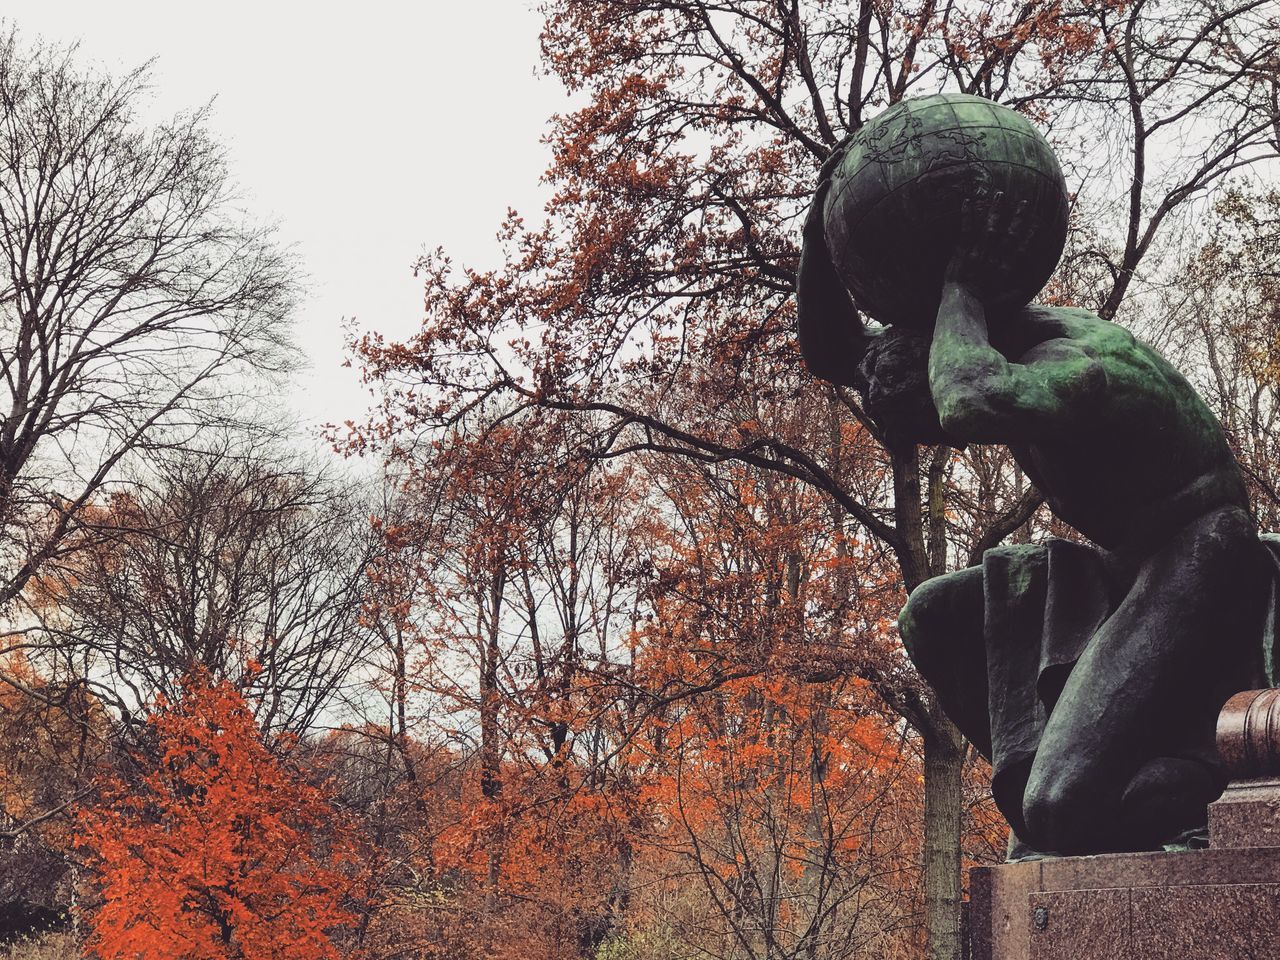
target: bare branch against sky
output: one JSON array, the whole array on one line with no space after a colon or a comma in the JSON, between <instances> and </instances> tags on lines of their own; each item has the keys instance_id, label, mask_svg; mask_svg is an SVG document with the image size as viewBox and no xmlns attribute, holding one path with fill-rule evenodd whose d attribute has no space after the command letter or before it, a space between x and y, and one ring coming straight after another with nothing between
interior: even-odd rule
<instances>
[{"instance_id":1,"label":"bare branch against sky","mask_svg":"<svg viewBox=\"0 0 1280 960\"><path fill-rule=\"evenodd\" d=\"M7 7L7 16L28 40L80 44L78 56L120 74L154 57L152 101L156 119L213 100L209 129L227 148L229 167L251 215L279 220L281 241L294 245L307 275L296 338L311 366L296 378L295 412L309 425L361 417L367 402L353 371L342 369L344 317L397 337L420 321L422 295L410 268L423 248L444 245L469 262L483 264L496 258L495 231L510 203L534 219L543 201L537 178L548 162L539 141L547 116L562 105L559 84L536 76L540 19L525 0L476 0L463 4L373 2L352 6L234 0L211 7L178 7L156 0L132 0L103 4L85 0L25 1Z\"/></svg>"}]
</instances>

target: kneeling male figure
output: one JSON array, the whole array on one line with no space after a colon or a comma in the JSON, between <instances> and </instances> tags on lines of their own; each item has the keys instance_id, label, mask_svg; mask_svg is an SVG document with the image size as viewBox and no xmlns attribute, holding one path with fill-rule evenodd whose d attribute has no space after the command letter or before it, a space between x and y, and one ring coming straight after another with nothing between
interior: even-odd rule
<instances>
[{"instance_id":1,"label":"kneeling male figure","mask_svg":"<svg viewBox=\"0 0 1280 960\"><path fill-rule=\"evenodd\" d=\"M947 275L927 355L927 377L904 367L903 356L924 362L925 350L903 350L896 329L877 335L850 323L847 299L832 271L811 216L800 277L801 344L808 364L818 375L861 388L873 420L881 403L901 440L1007 445L1054 512L1093 543L1059 540L990 550L981 565L929 580L913 592L899 620L906 649L954 722L993 764L995 800L1019 839L1034 851L1070 854L1156 848L1204 827L1206 806L1224 787L1213 745L1216 714L1233 693L1265 684L1263 636L1274 566L1250 513L1245 484L1220 423L1184 377L1158 353L1120 327L1079 309L1032 306L990 317L983 305L994 298L976 286L972 252L957 251ZM998 250L1002 226L994 218L977 250ZM919 404L903 401L901 384L918 384Z\"/></svg>"}]
</instances>

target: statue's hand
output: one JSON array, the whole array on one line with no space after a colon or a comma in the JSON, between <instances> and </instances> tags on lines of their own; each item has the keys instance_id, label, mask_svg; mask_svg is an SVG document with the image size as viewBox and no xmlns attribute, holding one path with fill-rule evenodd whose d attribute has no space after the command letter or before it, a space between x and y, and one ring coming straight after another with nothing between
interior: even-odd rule
<instances>
[{"instance_id":1,"label":"statue's hand","mask_svg":"<svg viewBox=\"0 0 1280 960\"><path fill-rule=\"evenodd\" d=\"M962 203L960 239L944 274L944 284L956 284L966 288L984 302L999 291L989 289L991 278L1004 274L1003 267L1010 261L1017 261L1031 239L1030 232L1023 228L1029 209L1029 201L1009 202L1002 191L997 191L988 202L982 196L967 198Z\"/></svg>"}]
</instances>

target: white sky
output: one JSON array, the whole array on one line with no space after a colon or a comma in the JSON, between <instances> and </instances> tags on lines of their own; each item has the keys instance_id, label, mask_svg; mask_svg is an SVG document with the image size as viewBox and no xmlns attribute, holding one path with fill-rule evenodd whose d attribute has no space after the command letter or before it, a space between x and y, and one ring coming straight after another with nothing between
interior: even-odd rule
<instances>
[{"instance_id":1,"label":"white sky","mask_svg":"<svg viewBox=\"0 0 1280 960\"><path fill-rule=\"evenodd\" d=\"M343 318L395 338L411 333L421 317L421 289L410 268L420 251L442 245L461 263L495 264L497 228L509 205L536 221L546 194L537 182L550 157L539 142L547 116L564 106L563 92L555 80L535 75L541 21L529 0L487 0L347 3L225 0L203 5L160 0L24 0L1 8L27 42L40 38L60 44L80 41L80 57L120 71L152 58L156 117L215 99L211 130L229 149L231 168L252 214L278 222L282 241L295 245L306 269L308 295L298 315L297 339L311 362L296 378L292 403L306 433L317 434L321 423L360 419L369 404L353 370L343 370Z\"/></svg>"}]
</instances>

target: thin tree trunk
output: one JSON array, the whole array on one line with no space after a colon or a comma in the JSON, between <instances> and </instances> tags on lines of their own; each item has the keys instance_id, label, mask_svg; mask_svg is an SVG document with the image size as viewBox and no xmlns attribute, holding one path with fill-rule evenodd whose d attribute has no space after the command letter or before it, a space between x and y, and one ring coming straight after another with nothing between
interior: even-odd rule
<instances>
[{"instance_id":1,"label":"thin tree trunk","mask_svg":"<svg viewBox=\"0 0 1280 960\"><path fill-rule=\"evenodd\" d=\"M486 802L496 806L502 790L498 722L499 700L498 677L500 653L499 644L500 617L506 578L504 569L500 567L494 573L488 600L487 619L480 678L481 790ZM487 875L485 905L487 914L493 916L498 905L498 893L502 864L503 847L505 840L504 832L494 826L487 841Z\"/></svg>"},{"instance_id":2,"label":"thin tree trunk","mask_svg":"<svg viewBox=\"0 0 1280 960\"><path fill-rule=\"evenodd\" d=\"M924 816L925 824L923 858L924 918L928 960L961 960L961 848L962 834L961 777L965 745L964 738L932 697L923 716L913 718L924 744ZM898 557L908 593L925 580L945 571L947 558L945 535L944 491L949 451L934 447L926 480L927 508L922 510L921 467L919 449L911 445L893 448L893 460L896 526L902 534L905 550Z\"/></svg>"},{"instance_id":3,"label":"thin tree trunk","mask_svg":"<svg viewBox=\"0 0 1280 960\"><path fill-rule=\"evenodd\" d=\"M927 957L931 960L961 960L961 841L962 819L961 784L965 742L959 730L938 710L933 728L923 737L924 753L924 840L923 879Z\"/></svg>"}]
</instances>

